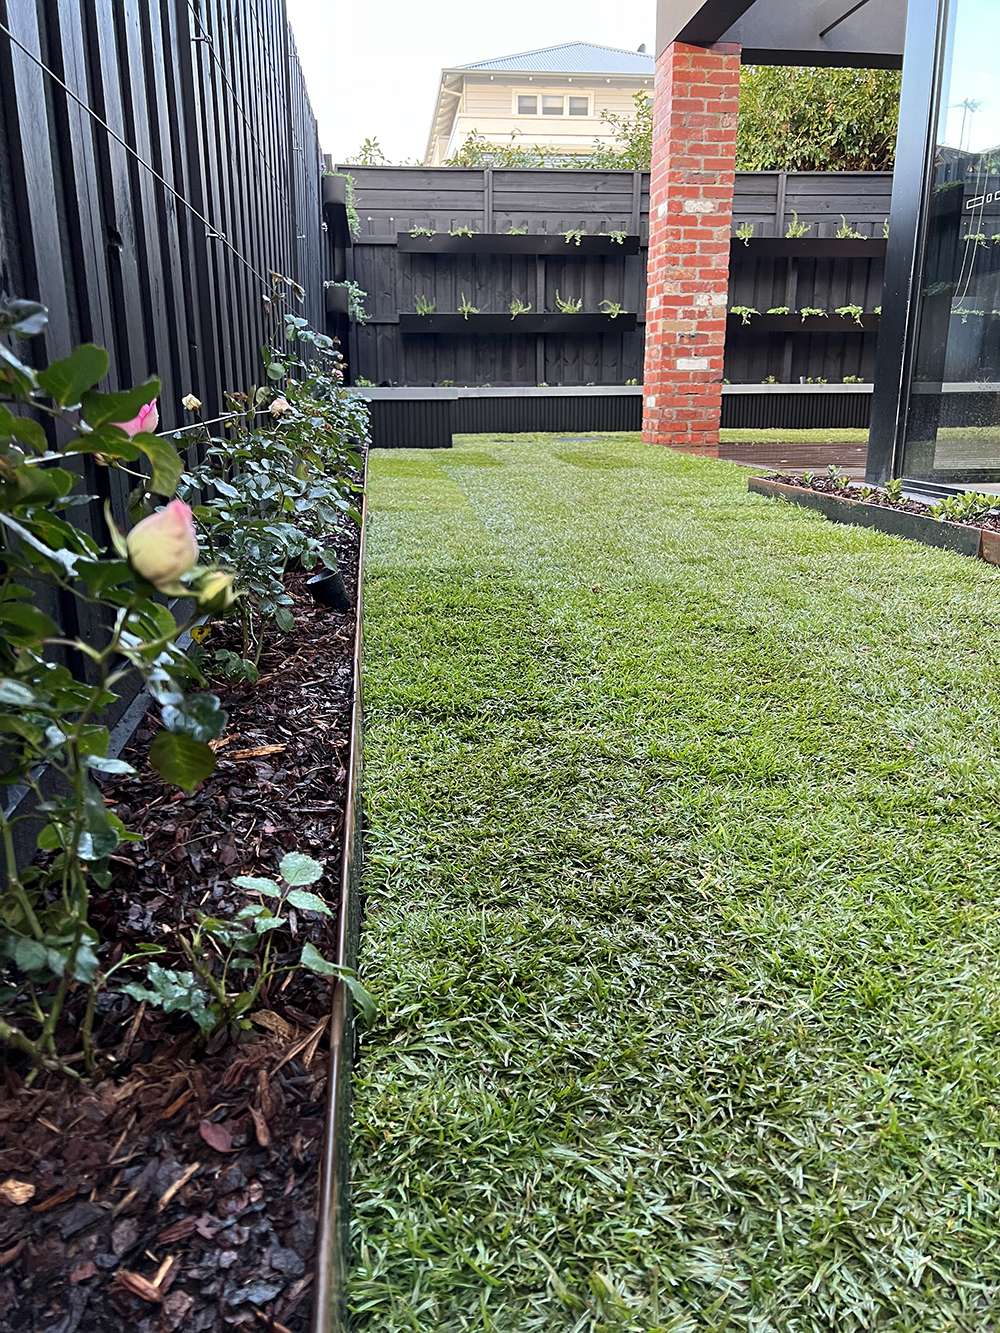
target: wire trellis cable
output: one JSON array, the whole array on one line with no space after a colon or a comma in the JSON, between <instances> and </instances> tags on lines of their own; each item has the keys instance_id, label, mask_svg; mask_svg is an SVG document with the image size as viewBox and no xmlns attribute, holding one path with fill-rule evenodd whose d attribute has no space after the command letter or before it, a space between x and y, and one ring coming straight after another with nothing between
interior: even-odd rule
<instances>
[{"instance_id":1,"label":"wire trellis cable","mask_svg":"<svg viewBox=\"0 0 1000 1333\"><path fill-rule=\"evenodd\" d=\"M62 88L69 97L97 123L178 201L184 207L206 227L206 239L219 239L238 261L267 289L271 284L218 228L182 195L148 162L124 139L80 96L34 52L19 39L6 24L0 21L0 31L40 69Z\"/></svg>"}]
</instances>

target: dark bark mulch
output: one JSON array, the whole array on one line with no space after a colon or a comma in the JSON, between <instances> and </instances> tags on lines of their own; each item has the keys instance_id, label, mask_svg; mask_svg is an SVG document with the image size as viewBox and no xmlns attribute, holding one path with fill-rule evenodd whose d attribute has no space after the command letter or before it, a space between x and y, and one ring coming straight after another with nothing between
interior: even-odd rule
<instances>
[{"instance_id":1,"label":"dark bark mulch","mask_svg":"<svg viewBox=\"0 0 1000 1333\"><path fill-rule=\"evenodd\" d=\"M861 495L859 487L842 484L830 477L816 477L807 482L803 477L779 472L767 475L768 480L845 499L923 516L931 516L929 505L908 497L893 502L883 491L872 489L869 494ZM997 512L992 513L973 523L950 518L944 520L962 526L977 529L1000 530L1000 495L997 499Z\"/></svg>"},{"instance_id":2,"label":"dark bark mulch","mask_svg":"<svg viewBox=\"0 0 1000 1333\"><path fill-rule=\"evenodd\" d=\"M303 1330L310 1314L319 1159L323 1133L330 989L323 979L301 969L281 978L256 1006L250 1032L200 1044L190 1020L145 1008L119 993L103 997L97 1036L106 1065L97 1081L75 1089L49 1076L28 1089L23 1070L10 1066L0 1078L0 1329L52 1333L126 1329L141 1333L226 1329ZM146 840L120 849L112 889L94 902L92 916L103 940L167 944L162 966L188 968L170 941L199 912L222 916L249 901L230 881L239 874L274 876L285 851L302 851L325 863L326 874L312 888L335 907L349 750L354 616L318 606L304 589L305 575L289 575L297 628L265 649L259 684L220 689L230 724L219 742L217 772L190 798L163 784L144 762L152 727L145 723L126 753L143 776L110 790L120 816ZM297 958L305 939L332 958L336 920L299 913L287 958ZM352 600L356 598L358 533L352 529L341 538L341 566Z\"/></svg>"}]
</instances>

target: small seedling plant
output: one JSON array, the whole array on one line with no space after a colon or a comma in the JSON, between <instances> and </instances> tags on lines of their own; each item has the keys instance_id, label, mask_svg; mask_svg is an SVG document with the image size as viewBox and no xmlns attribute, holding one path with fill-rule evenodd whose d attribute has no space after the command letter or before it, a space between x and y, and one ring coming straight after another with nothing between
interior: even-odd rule
<instances>
[{"instance_id":1,"label":"small seedling plant","mask_svg":"<svg viewBox=\"0 0 1000 1333\"><path fill-rule=\"evenodd\" d=\"M467 321L471 315L477 315L481 313L480 309L470 302L468 300L463 291L458 307L458 311L463 317Z\"/></svg>"},{"instance_id":2,"label":"small seedling plant","mask_svg":"<svg viewBox=\"0 0 1000 1333\"><path fill-rule=\"evenodd\" d=\"M601 301L599 307L602 312L613 319L624 313L624 308L622 304L618 302L606 299Z\"/></svg>"},{"instance_id":3,"label":"small seedling plant","mask_svg":"<svg viewBox=\"0 0 1000 1333\"><path fill-rule=\"evenodd\" d=\"M415 310L418 315L423 316L429 316L435 313L436 309L436 303L423 294L420 294L415 297Z\"/></svg>"},{"instance_id":4,"label":"small seedling plant","mask_svg":"<svg viewBox=\"0 0 1000 1333\"><path fill-rule=\"evenodd\" d=\"M567 315L580 313L583 306L583 302L582 298L572 298L566 299L562 298L557 288L554 299L559 312Z\"/></svg>"},{"instance_id":5,"label":"small seedling plant","mask_svg":"<svg viewBox=\"0 0 1000 1333\"><path fill-rule=\"evenodd\" d=\"M448 235L451 237L462 237L471 238L478 234L472 227L464 225L449 229Z\"/></svg>"},{"instance_id":6,"label":"small seedling plant","mask_svg":"<svg viewBox=\"0 0 1000 1333\"><path fill-rule=\"evenodd\" d=\"M739 318L743 326L748 326L752 318L756 316L760 313L757 309L740 305L737 305L730 308L731 315Z\"/></svg>"},{"instance_id":7,"label":"small seedling plant","mask_svg":"<svg viewBox=\"0 0 1000 1333\"><path fill-rule=\"evenodd\" d=\"M624 245L628 234L625 230L612 230L606 234L613 244Z\"/></svg>"},{"instance_id":8,"label":"small seedling plant","mask_svg":"<svg viewBox=\"0 0 1000 1333\"><path fill-rule=\"evenodd\" d=\"M791 311L790 307L786 306L777 306L768 309L766 313L772 316L786 316L790 315Z\"/></svg>"},{"instance_id":9,"label":"small seedling plant","mask_svg":"<svg viewBox=\"0 0 1000 1333\"><path fill-rule=\"evenodd\" d=\"M507 228L506 235L511 236L519 236L528 234L528 226L520 226L512 225Z\"/></svg>"},{"instance_id":10,"label":"small seedling plant","mask_svg":"<svg viewBox=\"0 0 1000 1333\"><path fill-rule=\"evenodd\" d=\"M835 314L843 318L851 319L856 324L863 327L863 322L864 308L856 304L849 304L835 309Z\"/></svg>"},{"instance_id":11,"label":"small seedling plant","mask_svg":"<svg viewBox=\"0 0 1000 1333\"><path fill-rule=\"evenodd\" d=\"M341 978L367 1018L374 1012L374 1000L353 971L327 960L311 942L303 943L297 959L288 957L294 951L292 930L298 912L328 918L335 916L323 898L309 888L323 876L324 864L302 853L290 851L279 863L279 881L268 877L238 876L231 883L252 899L228 917L199 914L192 929L178 933L177 946L188 965L187 970L167 969L157 962L148 963L144 979L123 985L124 994L169 1013L185 1012L205 1036L222 1029L248 1030L250 1012L284 975L301 967L328 978Z\"/></svg>"},{"instance_id":12,"label":"small seedling plant","mask_svg":"<svg viewBox=\"0 0 1000 1333\"><path fill-rule=\"evenodd\" d=\"M826 318L828 313L824 309L806 306L799 309L799 314L803 323L810 318L822 317Z\"/></svg>"},{"instance_id":13,"label":"small seedling plant","mask_svg":"<svg viewBox=\"0 0 1000 1333\"><path fill-rule=\"evenodd\" d=\"M414 239L421 238L431 238L436 235L436 231L432 228L420 226L412 226L409 232L409 236Z\"/></svg>"},{"instance_id":14,"label":"small seedling plant","mask_svg":"<svg viewBox=\"0 0 1000 1333\"><path fill-rule=\"evenodd\" d=\"M532 305L523 301L516 297L511 299L508 307L512 320L520 315L529 313L532 309Z\"/></svg>"},{"instance_id":15,"label":"small seedling plant","mask_svg":"<svg viewBox=\"0 0 1000 1333\"><path fill-rule=\"evenodd\" d=\"M835 233L835 238L845 240L866 240L865 235L854 228L848 221L845 214L841 214L841 221Z\"/></svg>"},{"instance_id":16,"label":"small seedling plant","mask_svg":"<svg viewBox=\"0 0 1000 1333\"><path fill-rule=\"evenodd\" d=\"M575 229L571 228L563 233L564 242L568 245L580 246L582 239L586 233L584 229Z\"/></svg>"},{"instance_id":17,"label":"small seedling plant","mask_svg":"<svg viewBox=\"0 0 1000 1333\"><path fill-rule=\"evenodd\" d=\"M735 235L745 246L749 246L750 240L753 238L755 230L755 224L748 222L742 222L736 229Z\"/></svg>"},{"instance_id":18,"label":"small seedling plant","mask_svg":"<svg viewBox=\"0 0 1000 1333\"><path fill-rule=\"evenodd\" d=\"M797 239L806 237L812 229L812 225L804 222L800 220L797 211L794 211L785 234L786 239Z\"/></svg>"}]
</instances>

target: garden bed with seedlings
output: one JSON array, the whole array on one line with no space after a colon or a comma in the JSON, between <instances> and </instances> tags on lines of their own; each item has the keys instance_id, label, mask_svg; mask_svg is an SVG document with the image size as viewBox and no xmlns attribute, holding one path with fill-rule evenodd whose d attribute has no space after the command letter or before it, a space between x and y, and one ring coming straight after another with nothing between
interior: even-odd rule
<instances>
[{"instance_id":1,"label":"garden bed with seedlings","mask_svg":"<svg viewBox=\"0 0 1000 1333\"><path fill-rule=\"evenodd\" d=\"M31 409L82 429L71 445L140 479L124 516L107 516L111 550L57 516L77 483L70 471L37 471L34 434L9 414L0 418L0 445L13 481L0 496L0 519L19 539L1 552L0 722L6 782L16 779L30 799L0 815L7 876L0 927L0 1037L8 1049L0 1081L0 1330L300 1329L333 1326L342 1157L333 1131L341 1127L353 1003L371 1005L350 967L356 921L350 897L356 866L360 603L366 411L340 388L339 360L330 341L288 316L265 360L274 389L258 390L221 439L204 432L185 459L156 431L156 381L116 396L92 390L108 366L101 349L82 349L38 374L6 350L7 388ZM27 613L15 578L52 583L54 611L71 598L103 610L86 636ZM136 674L148 692L149 709L120 754L100 718ZM39 316L0 310L0 334ZM37 832L38 855L24 857L25 832ZM46 654L63 646L74 651L56 668ZM186 601L193 643L182 634Z\"/></svg>"},{"instance_id":2,"label":"garden bed with seedlings","mask_svg":"<svg viewBox=\"0 0 1000 1333\"><path fill-rule=\"evenodd\" d=\"M807 473L799 476L781 473L749 478L748 489L755 494L784 499L818 511L832 521L857 524L982 559L993 564L1000 564L1000 496L968 492L928 504L904 494L900 481L891 482L884 488L853 484L832 464L827 474L817 477Z\"/></svg>"}]
</instances>

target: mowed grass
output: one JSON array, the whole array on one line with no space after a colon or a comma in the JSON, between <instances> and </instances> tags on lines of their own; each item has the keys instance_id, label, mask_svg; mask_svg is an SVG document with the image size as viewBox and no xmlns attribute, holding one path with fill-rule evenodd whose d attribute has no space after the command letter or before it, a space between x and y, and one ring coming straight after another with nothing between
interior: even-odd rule
<instances>
[{"instance_id":1,"label":"mowed grass","mask_svg":"<svg viewBox=\"0 0 1000 1333\"><path fill-rule=\"evenodd\" d=\"M583 442L466 440L453 451L374 453L366 594L366 911L361 974L378 995L381 1016L362 1039L354 1113L354 1326L365 1331L740 1330L755 1333L981 1330L1000 1328L1000 822L1000 577L989 567L746 494L745 470L609 437Z\"/></svg>"}]
</instances>

